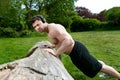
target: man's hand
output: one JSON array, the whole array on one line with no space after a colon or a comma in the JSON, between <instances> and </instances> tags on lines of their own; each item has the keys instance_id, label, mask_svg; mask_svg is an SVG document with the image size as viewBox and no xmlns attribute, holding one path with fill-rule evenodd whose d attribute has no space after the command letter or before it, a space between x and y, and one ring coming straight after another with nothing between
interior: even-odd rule
<instances>
[{"instance_id":1,"label":"man's hand","mask_svg":"<svg viewBox=\"0 0 120 80\"><path fill-rule=\"evenodd\" d=\"M55 49L55 45L44 45L44 47L53 49L54 47Z\"/></svg>"},{"instance_id":2,"label":"man's hand","mask_svg":"<svg viewBox=\"0 0 120 80\"><path fill-rule=\"evenodd\" d=\"M52 54L52 55L57 56L55 53L55 50L54 50L50 48L46 48L48 49L43 49L45 50Z\"/></svg>"}]
</instances>

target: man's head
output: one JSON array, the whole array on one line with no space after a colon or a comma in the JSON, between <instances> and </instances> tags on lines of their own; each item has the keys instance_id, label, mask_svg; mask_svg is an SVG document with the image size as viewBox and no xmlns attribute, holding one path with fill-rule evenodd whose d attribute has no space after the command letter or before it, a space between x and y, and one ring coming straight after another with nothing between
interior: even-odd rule
<instances>
[{"instance_id":1,"label":"man's head","mask_svg":"<svg viewBox=\"0 0 120 80\"><path fill-rule=\"evenodd\" d=\"M38 15L34 16L31 20L31 23L34 29L38 32L44 32L46 25L46 23L44 22L46 22L44 18L40 15Z\"/></svg>"},{"instance_id":2,"label":"man's head","mask_svg":"<svg viewBox=\"0 0 120 80\"><path fill-rule=\"evenodd\" d=\"M33 16L33 17L30 22L31 22L32 25L36 20L39 20L43 22L44 23L47 21L40 15L35 15L37 16Z\"/></svg>"}]
</instances>

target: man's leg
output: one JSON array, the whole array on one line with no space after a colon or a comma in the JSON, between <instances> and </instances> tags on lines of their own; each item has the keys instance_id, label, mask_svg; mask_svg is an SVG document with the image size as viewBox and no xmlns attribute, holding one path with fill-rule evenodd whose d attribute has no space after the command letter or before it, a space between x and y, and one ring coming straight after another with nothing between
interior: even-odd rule
<instances>
[{"instance_id":1,"label":"man's leg","mask_svg":"<svg viewBox=\"0 0 120 80\"><path fill-rule=\"evenodd\" d=\"M118 79L120 79L120 73L117 71L112 67L107 65L102 61L98 60L102 65L102 67L101 71L105 73Z\"/></svg>"}]
</instances>

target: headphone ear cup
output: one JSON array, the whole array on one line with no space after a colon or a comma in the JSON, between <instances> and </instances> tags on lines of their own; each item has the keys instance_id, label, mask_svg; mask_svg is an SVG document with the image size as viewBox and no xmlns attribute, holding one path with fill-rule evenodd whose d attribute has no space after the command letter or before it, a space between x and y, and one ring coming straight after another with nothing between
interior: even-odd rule
<instances>
[{"instance_id":1,"label":"headphone ear cup","mask_svg":"<svg viewBox=\"0 0 120 80\"><path fill-rule=\"evenodd\" d=\"M41 16L43 15L37 15L36 17L40 18L43 23L47 22L46 21L46 19Z\"/></svg>"},{"instance_id":2,"label":"headphone ear cup","mask_svg":"<svg viewBox=\"0 0 120 80\"><path fill-rule=\"evenodd\" d=\"M43 17L43 23L47 22L46 21L45 17L44 19Z\"/></svg>"}]
</instances>

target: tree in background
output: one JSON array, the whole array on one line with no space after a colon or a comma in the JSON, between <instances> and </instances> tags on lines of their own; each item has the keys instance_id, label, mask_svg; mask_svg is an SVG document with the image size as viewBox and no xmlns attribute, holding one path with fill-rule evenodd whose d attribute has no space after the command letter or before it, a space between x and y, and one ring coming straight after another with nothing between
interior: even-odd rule
<instances>
[{"instance_id":1,"label":"tree in background","mask_svg":"<svg viewBox=\"0 0 120 80\"><path fill-rule=\"evenodd\" d=\"M70 26L72 22L71 17L71 16L75 14L74 9L75 5L74 7L74 2L78 0L58 0L60 1L56 0L4 0L5 4L0 5L0 6L5 5L7 5L7 7L1 8L1 11L4 12L0 14L0 27L3 27L1 28L0 28L3 32L4 35L4 32L16 31L19 32L26 30L31 30L33 29L29 23L29 21L31 18L33 16L37 14L41 14L42 15L46 18L48 22L53 22L60 23L66 27L66 28ZM4 29L4 28L9 28L5 30ZM11 28L10 30L8 29ZM8 5L7 3L8 1Z\"/></svg>"},{"instance_id":2,"label":"tree in background","mask_svg":"<svg viewBox=\"0 0 120 80\"><path fill-rule=\"evenodd\" d=\"M33 29L30 24L29 21L30 20L32 16L39 14L43 15L47 20L47 22L52 22L59 23L65 26L66 29L69 30L75 28L76 25L74 22L79 23L79 26L81 26L81 29L79 29L83 31L86 30L91 30L95 29L95 25L93 24L99 25L100 23L99 21L95 20L96 19L102 21L101 24L102 24L103 21L103 24L104 25L100 25L106 27L107 24L108 28L110 25L115 26L115 25L119 26L120 22L120 15L119 17L120 12L119 7L116 7L112 9L105 11L107 10L104 10L97 14L89 12L91 11L84 7L76 7L75 9L74 2L79 0L1 0L0 3L0 31L1 29L0 35L7 34L14 33L17 35L19 32L19 35L24 35L29 33L29 31L33 30ZM80 20L75 17L77 19L73 19L73 16L77 16L79 18L78 16L83 17ZM87 24L89 26L84 26ZM112 28L110 27L109 29L112 29L113 27ZM77 22L80 21L82 22ZM105 16L104 14L105 12ZM107 17L107 21L106 19ZM74 24L75 26L73 26ZM96 27L98 27L97 25ZM99 28L101 28L100 26ZM96 23L93 23L94 22ZM110 23L107 23L108 22ZM78 25L77 26L78 28Z\"/></svg>"},{"instance_id":3,"label":"tree in background","mask_svg":"<svg viewBox=\"0 0 120 80\"><path fill-rule=\"evenodd\" d=\"M8 0L1 0L0 3L0 27L4 26L5 28L7 25L8 24L4 24L2 23L4 18L8 12L10 4L10 1ZM4 21L4 23L5 23L5 22Z\"/></svg>"},{"instance_id":4,"label":"tree in background","mask_svg":"<svg viewBox=\"0 0 120 80\"><path fill-rule=\"evenodd\" d=\"M45 7L46 12L48 15L47 19L48 19L49 22L54 22L62 24L67 28L69 27L72 21L71 20L71 16L75 14L74 9L75 5L74 7L74 0L61 0L57 1L59 0L54 0L54 2L50 3L48 3Z\"/></svg>"},{"instance_id":5,"label":"tree in background","mask_svg":"<svg viewBox=\"0 0 120 80\"><path fill-rule=\"evenodd\" d=\"M88 9L84 7L76 7L75 9L79 16L81 16L83 18L92 18L92 14L89 9Z\"/></svg>"},{"instance_id":6,"label":"tree in background","mask_svg":"<svg viewBox=\"0 0 120 80\"><path fill-rule=\"evenodd\" d=\"M10 0L0 0L0 16L4 15L8 10L10 3L9 5Z\"/></svg>"},{"instance_id":7,"label":"tree in background","mask_svg":"<svg viewBox=\"0 0 120 80\"><path fill-rule=\"evenodd\" d=\"M76 7L75 9L79 16L83 17L84 18L92 18L97 19L101 21L106 21L105 16L104 18L104 14L105 10L104 10L97 14L98 13L90 13L92 12L88 9L84 7Z\"/></svg>"},{"instance_id":8,"label":"tree in background","mask_svg":"<svg viewBox=\"0 0 120 80\"><path fill-rule=\"evenodd\" d=\"M74 2L78 0L58 0L60 1L56 0L22 0L22 4L24 7L24 11L26 12L22 15L25 15L25 18L24 18L26 22L26 25L27 23L29 29L31 29L31 26L29 25L29 21L33 15L40 14L42 14L48 21L49 22L53 22L60 23L66 26L66 27L70 25L71 22L70 17L73 13L74 15Z\"/></svg>"},{"instance_id":9,"label":"tree in background","mask_svg":"<svg viewBox=\"0 0 120 80\"><path fill-rule=\"evenodd\" d=\"M107 19L109 21L114 24L119 25L120 25L120 7L114 7L110 9L105 12L105 16Z\"/></svg>"},{"instance_id":10,"label":"tree in background","mask_svg":"<svg viewBox=\"0 0 120 80\"><path fill-rule=\"evenodd\" d=\"M97 14L93 14L93 18L95 18L103 22L107 20L106 19L104 15L104 12L107 10L105 10L101 11L101 12Z\"/></svg>"}]
</instances>

